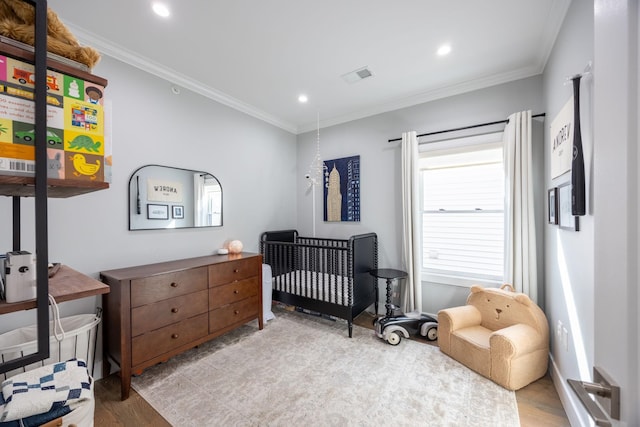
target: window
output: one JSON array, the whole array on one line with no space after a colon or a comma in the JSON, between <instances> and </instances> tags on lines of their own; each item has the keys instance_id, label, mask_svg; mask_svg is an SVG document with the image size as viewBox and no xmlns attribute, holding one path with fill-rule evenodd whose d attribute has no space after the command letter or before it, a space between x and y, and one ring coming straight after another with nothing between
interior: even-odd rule
<instances>
[{"instance_id":1,"label":"window","mask_svg":"<svg viewBox=\"0 0 640 427\"><path fill-rule=\"evenodd\" d=\"M420 161L422 192L422 259L423 281L461 285L501 282L503 274L504 242L504 176L502 154L502 133L482 137L493 142L479 144L476 138L427 144Z\"/></svg>"}]
</instances>

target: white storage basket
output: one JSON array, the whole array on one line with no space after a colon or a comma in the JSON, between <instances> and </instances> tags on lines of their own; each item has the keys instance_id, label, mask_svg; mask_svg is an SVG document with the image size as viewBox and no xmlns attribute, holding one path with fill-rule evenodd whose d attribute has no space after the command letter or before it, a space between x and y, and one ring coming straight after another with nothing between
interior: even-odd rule
<instances>
[{"instance_id":1,"label":"white storage basket","mask_svg":"<svg viewBox=\"0 0 640 427\"><path fill-rule=\"evenodd\" d=\"M49 324L50 344L50 355L48 359L13 370L0 375L0 382L14 375L34 369L38 367L75 358L81 359L87 362L87 366L92 375L94 362L98 325L101 319L101 310L96 314L85 314L66 317L60 319L64 333L64 337L60 342L53 334L53 320ZM0 361L4 362L35 353L37 349L37 328L35 324L8 332L0 335Z\"/></svg>"}]
</instances>

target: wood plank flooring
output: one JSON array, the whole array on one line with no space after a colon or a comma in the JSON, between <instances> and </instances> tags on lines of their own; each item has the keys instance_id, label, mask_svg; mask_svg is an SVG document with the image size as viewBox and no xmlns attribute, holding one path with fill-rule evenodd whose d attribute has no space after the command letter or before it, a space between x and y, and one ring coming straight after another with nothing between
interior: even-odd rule
<instances>
[{"instance_id":1,"label":"wood plank flooring","mask_svg":"<svg viewBox=\"0 0 640 427\"><path fill-rule=\"evenodd\" d=\"M108 377L96 381L95 386L96 407L94 420L95 426L129 426L133 427L144 426L171 426L168 422L132 388L129 399L120 401L120 381L116 373ZM539 380L517 391L516 396L521 425L523 427L547 427L570 426L569 422L551 379L548 375ZM373 317L367 313L363 313L354 322L360 326L371 328ZM430 345L436 345L418 337L415 339Z\"/></svg>"}]
</instances>

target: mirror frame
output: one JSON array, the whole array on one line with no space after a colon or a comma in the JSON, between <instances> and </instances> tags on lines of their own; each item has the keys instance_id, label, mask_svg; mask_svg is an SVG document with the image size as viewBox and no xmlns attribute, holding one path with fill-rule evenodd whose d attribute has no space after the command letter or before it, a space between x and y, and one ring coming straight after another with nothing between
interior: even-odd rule
<instances>
[{"instance_id":1,"label":"mirror frame","mask_svg":"<svg viewBox=\"0 0 640 427\"><path fill-rule=\"evenodd\" d=\"M222 227L223 225L223 189L221 184L216 176L208 172L163 165L157 164L146 164L135 169L128 180L128 204L128 231L152 230L184 229ZM191 174L203 174L211 176L217 182L220 189L220 224L212 225L205 225L199 226L193 225L189 226L165 227L167 226L147 228L146 227L132 228L132 219L136 206L134 206L133 202L138 195L133 192L133 187L132 187L134 178L138 177L141 170L149 167L156 167L188 172ZM172 219L172 211L167 211L168 219ZM146 201L144 205L153 205L154 201ZM159 202L164 204L168 204L168 209L171 209L170 202ZM136 214L143 214L146 212L139 212Z\"/></svg>"}]
</instances>

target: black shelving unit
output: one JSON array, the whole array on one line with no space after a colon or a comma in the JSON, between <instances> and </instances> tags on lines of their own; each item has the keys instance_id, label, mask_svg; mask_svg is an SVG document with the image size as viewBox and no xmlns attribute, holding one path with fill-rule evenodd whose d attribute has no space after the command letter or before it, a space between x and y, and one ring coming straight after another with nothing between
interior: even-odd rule
<instances>
[{"instance_id":1,"label":"black shelving unit","mask_svg":"<svg viewBox=\"0 0 640 427\"><path fill-rule=\"evenodd\" d=\"M47 63L47 0L22 0L34 6L35 10L35 32L34 55L35 77L35 142L35 172L35 236L37 296L36 300L37 320L37 352L15 359L0 364L0 373L7 372L48 358L50 349L49 344L48 293L48 230L47 226L48 208L46 133L47 119L47 109L46 105L47 87L46 83ZM21 198L13 195L13 251L20 250L21 245L20 226L20 204Z\"/></svg>"}]
</instances>

